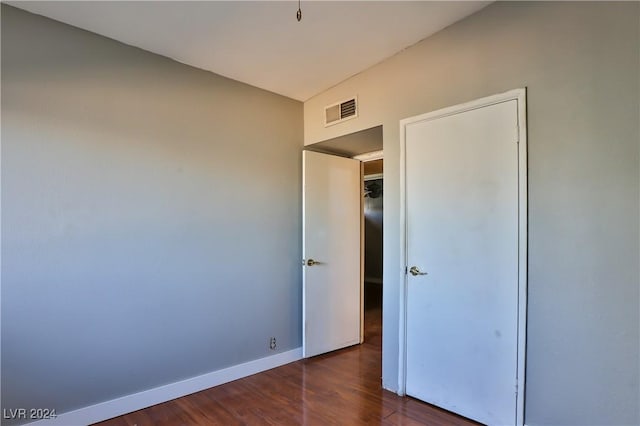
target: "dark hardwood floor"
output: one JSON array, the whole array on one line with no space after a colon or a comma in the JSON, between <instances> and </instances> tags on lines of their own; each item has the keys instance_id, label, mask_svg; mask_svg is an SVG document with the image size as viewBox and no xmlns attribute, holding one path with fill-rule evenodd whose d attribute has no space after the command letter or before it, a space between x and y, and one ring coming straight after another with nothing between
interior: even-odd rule
<instances>
[{"instance_id":1,"label":"dark hardwood floor","mask_svg":"<svg viewBox=\"0 0 640 426\"><path fill-rule=\"evenodd\" d=\"M365 343L338 351L293 363L103 422L100 426L195 425L403 425L464 426L478 424L469 420L408 397L400 397L381 388L381 310L377 303L365 302Z\"/></svg>"}]
</instances>

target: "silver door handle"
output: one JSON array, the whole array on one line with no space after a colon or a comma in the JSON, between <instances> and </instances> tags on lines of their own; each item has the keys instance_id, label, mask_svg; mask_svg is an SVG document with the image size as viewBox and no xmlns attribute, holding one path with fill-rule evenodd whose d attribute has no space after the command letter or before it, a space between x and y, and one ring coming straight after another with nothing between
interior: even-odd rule
<instances>
[{"instance_id":1,"label":"silver door handle","mask_svg":"<svg viewBox=\"0 0 640 426\"><path fill-rule=\"evenodd\" d=\"M425 272L421 272L416 266L411 266L408 272L414 276L422 275L426 275L429 273Z\"/></svg>"},{"instance_id":2,"label":"silver door handle","mask_svg":"<svg viewBox=\"0 0 640 426\"><path fill-rule=\"evenodd\" d=\"M302 261L303 265L310 266L312 266L320 264L322 262L314 261L316 260L309 258L311 259L304 260Z\"/></svg>"}]
</instances>

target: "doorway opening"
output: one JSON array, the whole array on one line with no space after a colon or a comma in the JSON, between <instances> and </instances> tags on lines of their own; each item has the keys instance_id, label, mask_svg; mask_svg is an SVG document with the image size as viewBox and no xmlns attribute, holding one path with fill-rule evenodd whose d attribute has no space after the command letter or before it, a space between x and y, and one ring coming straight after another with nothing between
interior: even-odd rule
<instances>
[{"instance_id":1,"label":"doorway opening","mask_svg":"<svg viewBox=\"0 0 640 426\"><path fill-rule=\"evenodd\" d=\"M305 150L342 157L351 158L361 162L362 178L361 192L360 196L362 201L361 252L361 296L360 305L352 307L360 312L361 324L361 343L373 344L381 352L382 344L382 322L383 250L382 245L383 221L383 140L382 125L306 146Z\"/></svg>"},{"instance_id":2,"label":"doorway opening","mask_svg":"<svg viewBox=\"0 0 640 426\"><path fill-rule=\"evenodd\" d=\"M364 326L364 340L369 343L381 346L382 342L382 308L383 258L383 158L363 163L363 177L364 199L363 207L364 223Z\"/></svg>"}]
</instances>

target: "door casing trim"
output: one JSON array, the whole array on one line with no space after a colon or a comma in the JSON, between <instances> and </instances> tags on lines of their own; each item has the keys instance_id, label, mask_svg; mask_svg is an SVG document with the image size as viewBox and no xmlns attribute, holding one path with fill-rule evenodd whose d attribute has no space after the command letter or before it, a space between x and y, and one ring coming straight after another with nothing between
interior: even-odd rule
<instances>
[{"instance_id":1,"label":"door casing trim","mask_svg":"<svg viewBox=\"0 0 640 426\"><path fill-rule=\"evenodd\" d=\"M406 127L411 124L423 121L430 121L484 107L513 100L517 100L518 138L518 295L518 320L516 390L516 426L524 425L526 333L527 313L528 220L527 161L526 88L520 88L468 102L400 120L400 250L401 266L400 270L399 343L398 394L404 396L406 392L406 386L407 304L407 218L406 191Z\"/></svg>"}]
</instances>

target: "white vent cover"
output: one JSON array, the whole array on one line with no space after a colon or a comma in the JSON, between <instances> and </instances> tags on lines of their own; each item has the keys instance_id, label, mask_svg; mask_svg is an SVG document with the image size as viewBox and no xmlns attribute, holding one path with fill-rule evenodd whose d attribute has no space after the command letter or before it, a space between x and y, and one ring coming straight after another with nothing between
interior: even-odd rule
<instances>
[{"instance_id":1,"label":"white vent cover","mask_svg":"<svg viewBox=\"0 0 640 426\"><path fill-rule=\"evenodd\" d=\"M357 117L357 97L353 97L353 98L330 105L325 107L325 127L332 125Z\"/></svg>"}]
</instances>

